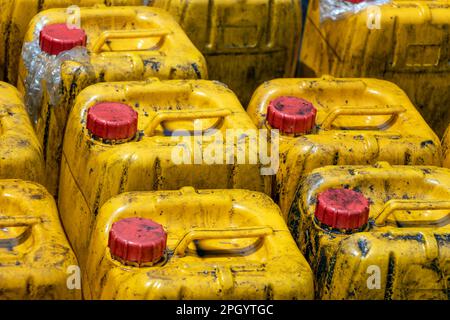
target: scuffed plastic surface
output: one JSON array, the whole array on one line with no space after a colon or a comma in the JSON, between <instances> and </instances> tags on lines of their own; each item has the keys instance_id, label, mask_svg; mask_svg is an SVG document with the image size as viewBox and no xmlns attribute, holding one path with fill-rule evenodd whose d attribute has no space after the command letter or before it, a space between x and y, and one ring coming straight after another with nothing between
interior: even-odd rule
<instances>
[{"instance_id":1,"label":"scuffed plastic surface","mask_svg":"<svg viewBox=\"0 0 450 320\"><path fill-rule=\"evenodd\" d=\"M88 37L86 46L89 52L90 62L84 64L77 61L66 61L61 64L61 70L56 73L61 76L61 81L56 81L58 103L52 104L52 98L44 87L43 95L39 110L35 129L45 155L47 186L50 192L56 196L59 183L59 168L64 130L69 113L79 92L88 86L97 82L112 81L138 81L156 77L160 79L191 79L208 78L207 65L204 58L172 17L162 9L143 7L107 7L80 7L80 22ZM24 43L31 42L35 39L36 28L43 20L45 25L61 23L67 19L66 8L41 11L31 22L24 38ZM127 32L121 36L131 37L129 41L122 39L115 39L108 45L93 50L100 37L106 31L110 32L108 38L113 33ZM25 95L26 89L24 85L28 73L23 59L19 59L19 80L17 84L19 91ZM134 38L135 33L145 37L140 40ZM155 36L147 36L142 32L155 33Z\"/></svg>"},{"instance_id":2,"label":"scuffed plastic surface","mask_svg":"<svg viewBox=\"0 0 450 320\"><path fill-rule=\"evenodd\" d=\"M69 277L77 268L77 259L72 250L59 220L57 208L54 200L44 187L33 182L18 180L7 179L0 181L0 205L2 209L0 215L0 300L68 300L81 299L81 287L75 282L71 282Z\"/></svg>"},{"instance_id":3,"label":"scuffed plastic surface","mask_svg":"<svg viewBox=\"0 0 450 320\"><path fill-rule=\"evenodd\" d=\"M450 31L450 4L448 0L424 1L397 1L378 7L372 11L368 9L357 14L349 15L336 21L327 20L320 25L319 0L311 0L305 26L302 44L300 76L306 78L329 74L336 77L366 77L383 79L396 83L409 97L411 101L438 136L442 136L450 121L450 68L448 50Z\"/></svg>"},{"instance_id":4,"label":"scuffed plastic surface","mask_svg":"<svg viewBox=\"0 0 450 320\"><path fill-rule=\"evenodd\" d=\"M450 170L450 124L449 126L444 134L442 141L442 145L443 163L443 167L449 168Z\"/></svg>"},{"instance_id":5,"label":"scuffed plastic surface","mask_svg":"<svg viewBox=\"0 0 450 320\"><path fill-rule=\"evenodd\" d=\"M201 0L150 0L149 5L165 9L176 19L196 46L204 55L208 64L208 73L210 78L225 83L235 92L242 104L246 106L250 100L253 92L262 82L277 78L294 76L300 47L302 29L301 22L301 4L299 0L217 0L213 1Z\"/></svg>"},{"instance_id":6,"label":"scuffed plastic surface","mask_svg":"<svg viewBox=\"0 0 450 320\"><path fill-rule=\"evenodd\" d=\"M450 274L449 264L450 258L450 225L447 218L450 206L450 170L432 166L392 166L386 162L379 162L372 166L327 166L316 169L307 176L297 191L296 199L290 211L288 225L301 250L309 261L315 275L316 298L323 300L449 300L448 281ZM352 190L357 190L371 200L368 226L358 231L345 234L335 230L319 227L314 217L317 194L323 190L344 187ZM373 280L376 273L379 277L375 287Z\"/></svg>"},{"instance_id":7,"label":"scuffed plastic surface","mask_svg":"<svg viewBox=\"0 0 450 320\"><path fill-rule=\"evenodd\" d=\"M338 1L334 0L320 0L320 21L322 22L327 19L336 20L341 18L349 14L354 14L359 12L371 6L377 6L392 2L389 0L367 0L363 1L351 0L342 0Z\"/></svg>"},{"instance_id":8,"label":"scuffed plastic surface","mask_svg":"<svg viewBox=\"0 0 450 320\"><path fill-rule=\"evenodd\" d=\"M38 24L35 29L33 41L24 43L22 54L22 58L27 71L27 75L25 81L25 100L28 112L31 118L36 122L40 111L43 94L44 84L49 96L51 105L57 105L60 99L61 71L61 66L64 61L73 61L81 63L89 69L90 63L90 58L86 48L82 47L77 47L67 51L62 52L58 55L50 55L41 51L39 43L39 34L44 24Z\"/></svg>"},{"instance_id":9,"label":"scuffed plastic surface","mask_svg":"<svg viewBox=\"0 0 450 320\"><path fill-rule=\"evenodd\" d=\"M249 150L250 138L238 145L232 145L232 139L212 142L211 137L189 136L177 136L170 134L176 130L192 131L194 122L203 128L212 128L224 136L229 132L248 132L256 129L235 95L221 83L203 80L177 80L161 81L155 78L142 82L114 82L94 84L83 90L77 97L67 122L61 160L58 201L62 220L65 225L68 236L82 264L85 260L89 247L89 240L99 208L110 198L119 193L131 191L174 190L187 185L203 189L245 189L271 194L272 176L259 174L263 168L271 169L268 164L263 165L261 161L244 164L238 163L237 156L239 150ZM88 133L86 120L93 98L97 101L120 101L132 107L138 114L138 132L142 132L136 139L121 143L100 143ZM222 144L224 160L209 164L196 164L189 160L183 163L173 160L181 142L190 151L196 140L205 147ZM216 119L201 117L192 121L189 113L200 111L216 112L228 109L232 113L221 117L227 117L216 125ZM155 127L155 121L167 115L173 119L178 115L186 115L186 120L169 120L162 126ZM275 170L276 160L270 162Z\"/></svg>"},{"instance_id":10,"label":"scuffed plastic surface","mask_svg":"<svg viewBox=\"0 0 450 320\"><path fill-rule=\"evenodd\" d=\"M310 268L298 250L284 222L279 213L279 209L267 195L246 190L196 190L190 186L176 191L138 192L124 193L113 198L103 205L98 215L98 220L90 241L88 262L83 270L83 290L85 299L144 299L155 300L242 299L263 300L293 299L298 300L314 298L313 280ZM108 235L113 223L133 216L152 220L166 227L168 240L166 256L162 262L149 267L127 267L112 258L108 246ZM196 249L186 249L195 233ZM227 233L233 233L233 239L225 239ZM255 238L250 235L255 232L260 233Z\"/></svg>"},{"instance_id":11,"label":"scuffed plastic surface","mask_svg":"<svg viewBox=\"0 0 450 320\"><path fill-rule=\"evenodd\" d=\"M294 136L281 134L279 147L280 155L280 165L276 177L276 185L273 191L274 200L278 203L284 215L288 213L299 182L313 169L328 165L373 164L379 161L387 161L392 164L405 165L441 165L441 146L438 138L425 122L403 91L393 83L376 79L362 78L335 78L327 75L321 78L275 79L265 83L255 92L247 110L257 128L266 128L266 117L269 101L282 96L292 96L310 101L317 110L315 131L307 135ZM405 111L391 113L392 109L387 113L396 114L396 120L386 126L380 122L389 121L389 117L379 117L372 112L386 108L386 106L401 107ZM357 118L347 114L360 111L363 116ZM326 119L332 119L333 125L329 126Z\"/></svg>"},{"instance_id":12,"label":"scuffed plastic surface","mask_svg":"<svg viewBox=\"0 0 450 320\"><path fill-rule=\"evenodd\" d=\"M4 82L0 82L0 167L0 179L20 179L28 181L32 181L43 184L45 183L44 164L44 159L41 145L38 140L32 124L27 113L22 94L13 86Z\"/></svg>"}]
</instances>

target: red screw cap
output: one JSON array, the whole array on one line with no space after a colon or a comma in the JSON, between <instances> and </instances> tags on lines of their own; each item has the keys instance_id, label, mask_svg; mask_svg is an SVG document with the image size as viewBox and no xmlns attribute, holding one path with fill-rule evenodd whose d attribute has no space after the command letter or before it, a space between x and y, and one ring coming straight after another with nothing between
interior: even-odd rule
<instances>
[{"instance_id":1,"label":"red screw cap","mask_svg":"<svg viewBox=\"0 0 450 320\"><path fill-rule=\"evenodd\" d=\"M292 134L302 134L309 133L315 125L315 120L317 111L310 102L300 98L285 96L274 99L269 103L267 111L267 120L271 127L278 129L283 133Z\"/></svg>"},{"instance_id":2,"label":"red screw cap","mask_svg":"<svg viewBox=\"0 0 450 320\"><path fill-rule=\"evenodd\" d=\"M44 26L40 33L40 44L41 50L51 55L57 55L62 52L66 51L78 46L86 46L86 42L87 38L85 31L83 29L75 28L70 28L65 24L52 24Z\"/></svg>"},{"instance_id":3,"label":"red screw cap","mask_svg":"<svg viewBox=\"0 0 450 320\"><path fill-rule=\"evenodd\" d=\"M349 2L353 4L358 4L364 2L364 0L344 0L345 2Z\"/></svg>"},{"instance_id":4,"label":"red screw cap","mask_svg":"<svg viewBox=\"0 0 450 320\"><path fill-rule=\"evenodd\" d=\"M139 264L158 262L164 254L164 250L166 249L167 235L162 226L154 221L147 219L134 217L120 220L114 223L110 231L108 244L112 256L124 261Z\"/></svg>"},{"instance_id":5,"label":"red screw cap","mask_svg":"<svg viewBox=\"0 0 450 320\"><path fill-rule=\"evenodd\" d=\"M359 192L347 189L330 189L319 194L317 198L317 202L315 216L320 222L332 228L339 229L357 229L362 227L368 222L369 212L369 202L367 198Z\"/></svg>"},{"instance_id":6,"label":"red screw cap","mask_svg":"<svg viewBox=\"0 0 450 320\"><path fill-rule=\"evenodd\" d=\"M113 102L103 102L95 105L89 109L87 117L87 128L91 134L106 140L115 140L128 139L134 137L137 131L138 115L136 111L129 106L124 104Z\"/></svg>"}]
</instances>

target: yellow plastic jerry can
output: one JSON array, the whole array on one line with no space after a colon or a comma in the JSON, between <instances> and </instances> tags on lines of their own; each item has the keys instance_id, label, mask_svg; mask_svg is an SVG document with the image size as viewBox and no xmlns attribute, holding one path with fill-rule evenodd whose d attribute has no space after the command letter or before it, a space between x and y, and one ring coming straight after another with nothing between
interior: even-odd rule
<instances>
[{"instance_id":1,"label":"yellow plastic jerry can","mask_svg":"<svg viewBox=\"0 0 450 320\"><path fill-rule=\"evenodd\" d=\"M87 268L83 272L85 298L94 299L243 299L314 299L314 287L311 269L297 247L280 215L279 210L269 197L263 194L246 190L195 190L190 186L176 191L141 192L124 193L113 198L101 207L90 245Z\"/></svg>"},{"instance_id":2,"label":"yellow plastic jerry can","mask_svg":"<svg viewBox=\"0 0 450 320\"><path fill-rule=\"evenodd\" d=\"M17 73L20 54L22 48L23 40L25 34L29 23L36 14L41 11L53 8L66 8L73 6L83 7L97 5L117 6L134 5L138 5L142 4L142 0L45 0L0 0L0 80L4 80L10 83L17 83Z\"/></svg>"},{"instance_id":3,"label":"yellow plastic jerry can","mask_svg":"<svg viewBox=\"0 0 450 320\"><path fill-rule=\"evenodd\" d=\"M8 180L0 180L0 299L11 299L15 300L30 299L81 299L81 274L74 254L68 242L60 223L56 206L52 197L43 187L37 184L20 180Z\"/></svg>"},{"instance_id":4,"label":"yellow plastic jerry can","mask_svg":"<svg viewBox=\"0 0 450 320\"><path fill-rule=\"evenodd\" d=\"M202 189L215 188L239 188L270 193L270 176L261 175L263 167L259 161L250 162L250 141L246 136L257 130L235 96L224 84L205 80L174 80L162 81L154 79L146 82L124 82L96 84L85 89L78 97L69 118L64 140L59 193L59 209L65 229L79 259L83 262L87 252L88 238L101 205L114 195L128 191L175 190L187 185Z\"/></svg>"},{"instance_id":5,"label":"yellow plastic jerry can","mask_svg":"<svg viewBox=\"0 0 450 320\"><path fill-rule=\"evenodd\" d=\"M144 7L104 7L80 8L79 13L80 27L69 27L64 23L69 16L65 9L53 9L42 12L33 19L26 35L19 77L18 88L24 91L30 114L36 118L36 131L44 150L49 191L56 196L63 135L67 118L77 94L85 87L96 82L144 80L150 77L157 77L163 79L194 79L207 77L206 64L203 57L171 16L161 9Z\"/></svg>"},{"instance_id":6,"label":"yellow plastic jerry can","mask_svg":"<svg viewBox=\"0 0 450 320\"><path fill-rule=\"evenodd\" d=\"M446 131L443 138L442 142L443 158L443 166L447 168L450 168L450 125L449 127Z\"/></svg>"},{"instance_id":7,"label":"yellow plastic jerry can","mask_svg":"<svg viewBox=\"0 0 450 320\"><path fill-rule=\"evenodd\" d=\"M450 5L449 1L394 1L388 4L348 15L335 21L328 19L320 23L319 14L319 0L312 0L310 4L304 31L301 56L301 75L305 77L316 77L326 73L338 77L373 77L392 81L405 91L434 131L441 137L450 122L450 112L448 106L450 102L450 47L449 43Z\"/></svg>"},{"instance_id":8,"label":"yellow plastic jerry can","mask_svg":"<svg viewBox=\"0 0 450 320\"><path fill-rule=\"evenodd\" d=\"M387 161L392 164L419 165L441 165L441 143L411 103L405 93L393 83L381 80L361 78L357 79L337 78L326 76L321 78L307 79L279 79L267 82L255 92L247 111L255 124L260 128L276 129L280 131L279 147L280 153L279 169L276 175L273 197L280 206L285 218L291 205L295 191L302 176L316 168L328 165L373 164L378 161Z\"/></svg>"},{"instance_id":9,"label":"yellow plastic jerry can","mask_svg":"<svg viewBox=\"0 0 450 320\"><path fill-rule=\"evenodd\" d=\"M217 0L213 1L205 0L154 0L149 2L153 6L164 8L174 16L200 51L204 54L207 61L210 78L224 82L236 93L243 105L247 105L253 91L263 82L274 78L294 76L300 47L301 27L302 15L300 1L282 0Z\"/></svg>"},{"instance_id":10,"label":"yellow plastic jerry can","mask_svg":"<svg viewBox=\"0 0 450 320\"><path fill-rule=\"evenodd\" d=\"M391 166L385 161L372 166L329 166L314 170L303 181L296 195L296 199L289 214L289 226L302 251L311 265L316 281L316 297L324 299L434 299L449 299L448 282L450 274L450 226L449 222L450 202L450 170L431 166Z\"/></svg>"},{"instance_id":11,"label":"yellow plastic jerry can","mask_svg":"<svg viewBox=\"0 0 450 320\"><path fill-rule=\"evenodd\" d=\"M27 180L42 183L44 179L44 163L42 151L25 107L22 95L12 86L4 82L0 82L0 179L14 178Z\"/></svg>"}]
</instances>

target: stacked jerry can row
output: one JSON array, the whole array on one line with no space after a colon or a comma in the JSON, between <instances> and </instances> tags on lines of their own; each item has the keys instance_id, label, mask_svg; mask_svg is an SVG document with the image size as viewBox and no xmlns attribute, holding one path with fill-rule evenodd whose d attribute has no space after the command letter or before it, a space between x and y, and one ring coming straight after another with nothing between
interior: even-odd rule
<instances>
[{"instance_id":1,"label":"stacked jerry can row","mask_svg":"<svg viewBox=\"0 0 450 320\"><path fill-rule=\"evenodd\" d=\"M448 217L450 206L450 171L436 166L446 165L447 137L441 143L402 90L391 82L359 77L363 75L382 77L370 71L383 63L390 66L382 70L383 77L395 81L411 95L411 80L420 84L414 101L420 105L425 98L444 121L448 84L447 74L448 36L447 2L396 2L382 6L381 31L390 26L390 34L360 31L368 37L349 42L333 40L335 26L354 31L364 19L363 13L319 24L318 0L310 7L308 25L317 28L305 37L303 48L317 36L301 67L317 76L323 72L356 78L334 78L278 79L265 82L254 92L246 112L237 97L246 105L257 85L266 80L293 75L298 54L301 19L300 1L269 0L173 0L107 2L118 7L77 8L76 18L66 9L44 10L29 23L19 65L18 90L0 82L1 133L5 135L5 151L0 161L0 177L41 181L57 199L65 236L51 195L33 182L0 179L0 270L0 298L80 298L80 291L70 289L67 270L80 267L85 299L371 299L447 299L450 264ZM270 164L253 156L257 131L281 132L264 138ZM333 58L325 58L330 50L341 56L341 44L350 52L352 67L333 64ZM11 25L21 1L15 1L1 17ZM39 2L38 9L67 6L66 0ZM8 58L5 69L10 77L15 61ZM99 1L79 0L77 6L92 5ZM374 42L391 43L395 44L378 50ZM24 106L35 123L36 137ZM13 51L0 47L10 58ZM347 75L346 70L366 71ZM315 65L331 67L317 71ZM203 80L208 77L225 82Z\"/></svg>"},{"instance_id":2,"label":"stacked jerry can row","mask_svg":"<svg viewBox=\"0 0 450 320\"><path fill-rule=\"evenodd\" d=\"M111 5L121 6L122 5L140 5L142 0L73 0L0 0L0 81L4 80L10 83L16 83L17 79L17 72L20 54L22 48L23 38L26 32L29 23L33 17L40 11L55 8L66 8L72 5L80 6Z\"/></svg>"},{"instance_id":3,"label":"stacked jerry can row","mask_svg":"<svg viewBox=\"0 0 450 320\"><path fill-rule=\"evenodd\" d=\"M25 94L29 113L36 122L38 136L44 146L45 172L50 189L55 193L60 159L62 155L61 185L59 203L62 219L83 270L85 296L92 298L234 298L309 299L314 297L312 274L310 268L298 250L275 204L264 194L246 190L227 190L195 191L191 187L172 192L136 193L137 205L145 210L137 220L122 219L110 226L108 245L102 248L119 269L114 268L108 263L101 268L105 274L86 272L86 259L94 259L102 246L97 243L98 229L91 235L100 206L111 197L129 190L151 190L176 189L189 185L199 188L241 188L271 193L270 179L260 174L263 165L249 161L250 142L245 133L256 129L233 93L223 83L203 81L161 81L157 79L192 79L207 78L206 65L202 57L167 14L158 9L128 7L106 10L98 8L80 8L80 26L67 26L68 12L62 9L44 11L33 19L25 38L17 88ZM217 163L197 164L195 146L200 140L201 144L221 146L223 154L213 156ZM192 284L196 284L199 269L207 287L199 285L188 290L175 278L182 268L191 275ZM112 211L121 211L115 204L132 200L128 193L111 200L114 206L101 210L108 221ZM225 137L231 129L236 131L232 141L210 142L213 130ZM131 274L139 275L123 293L116 281ZM105 282L105 276L123 269L124 265L137 268ZM144 276L158 284L159 290L148 291ZM157 273L170 275L175 279L161 284ZM155 196L162 211L150 212ZM144 248L137 246L138 262L132 248L141 238ZM61 144L69 112L64 148L61 153ZM185 163L174 163L177 151ZM113 288L111 292L101 295L102 287ZM240 151L244 151L244 164L239 163ZM143 79L147 82L111 82ZM185 210L194 199L191 211ZM192 223L192 217L197 217L198 223ZM165 211L163 198L168 200ZM122 215L137 215L131 211ZM108 82L104 84L92 85L97 82ZM180 244L173 247L175 239ZM106 221L100 218L99 225Z\"/></svg>"},{"instance_id":4,"label":"stacked jerry can row","mask_svg":"<svg viewBox=\"0 0 450 320\"><path fill-rule=\"evenodd\" d=\"M24 40L23 58L20 63L18 87L25 95L30 115L35 119L38 138L43 147L48 187L50 192L56 196L63 137L67 118L77 94L84 88L94 83L109 81L142 80L153 77L164 79L194 79L207 77L206 64L203 57L169 14L158 8L136 7L107 7L80 8L79 26L68 27L66 23L69 16L65 9L46 10L34 17Z\"/></svg>"},{"instance_id":5,"label":"stacked jerry can row","mask_svg":"<svg viewBox=\"0 0 450 320\"><path fill-rule=\"evenodd\" d=\"M314 0L310 3L305 25L300 59L302 76L313 77L329 74L338 77L373 77L392 81L405 91L426 120L440 137L450 121L450 113L447 107L450 103L450 49L449 45L450 5L448 1L393 1L381 6L346 15L335 20L327 19L320 21L320 0ZM354 6L360 6L362 1L358 1Z\"/></svg>"},{"instance_id":6,"label":"stacked jerry can row","mask_svg":"<svg viewBox=\"0 0 450 320\"><path fill-rule=\"evenodd\" d=\"M222 83L203 80L164 80L152 79L145 82L112 82L93 85L79 93L69 119L64 142L59 194L60 215L83 270L84 297L91 299L312 299L314 295L311 269L298 250L278 209L269 197L258 191L270 192L270 177L261 176L261 163L252 164L246 159L242 165L238 160L238 153L243 150L248 158L250 142L243 134L256 129L235 95ZM224 151L214 155L215 162L210 163L204 151L215 144ZM211 141L213 131L228 138L230 130L237 130L232 141ZM196 162L198 144L202 146L200 152L205 162ZM217 190L196 190L188 185L203 189L214 188ZM149 192L143 190L165 190ZM237 190L219 190L224 188Z\"/></svg>"},{"instance_id":7,"label":"stacked jerry can row","mask_svg":"<svg viewBox=\"0 0 450 320\"><path fill-rule=\"evenodd\" d=\"M58 201L61 217L68 236L81 263L85 263L90 236L99 210L106 201L117 194L130 191L175 190L185 186L201 189L246 189L270 194L270 176L261 175L261 162L250 163L249 158L250 141L244 133L256 129L235 95L222 83L204 80L164 80L153 79L145 82L117 82L96 84L87 88L79 94L68 121L64 140ZM244 161L239 160L240 155L244 157Z\"/></svg>"},{"instance_id":8,"label":"stacked jerry can row","mask_svg":"<svg viewBox=\"0 0 450 320\"><path fill-rule=\"evenodd\" d=\"M0 299L79 299L81 295L80 291L69 288L67 284L68 271L77 266L77 261L61 226L57 209L54 200L44 187L36 184L44 180L44 165L42 151L35 134L24 103L22 95L11 85L0 82L0 191Z\"/></svg>"},{"instance_id":9,"label":"stacked jerry can row","mask_svg":"<svg viewBox=\"0 0 450 320\"><path fill-rule=\"evenodd\" d=\"M450 230L449 223L450 201L450 170L431 166L392 166L384 161L371 166L330 166L317 169L305 178L296 194L294 204L289 213L289 227L312 268L316 279L316 297L323 299L448 299L449 295L448 283L450 274Z\"/></svg>"},{"instance_id":10,"label":"stacked jerry can row","mask_svg":"<svg viewBox=\"0 0 450 320\"><path fill-rule=\"evenodd\" d=\"M300 1L284 0L168 0L152 0L149 5L163 8L173 15L199 50L203 53L207 61L210 78L226 83L238 96L243 105L247 105L253 91L263 82L274 78L294 76L300 47L302 11Z\"/></svg>"},{"instance_id":11,"label":"stacked jerry can row","mask_svg":"<svg viewBox=\"0 0 450 320\"><path fill-rule=\"evenodd\" d=\"M85 298L92 299L302 299L312 299L314 295L313 280L310 268L298 249L277 207L267 195L245 190L195 190L189 186L176 191L138 192L124 193L109 200L100 210L90 244L87 265L83 278Z\"/></svg>"},{"instance_id":12,"label":"stacked jerry can row","mask_svg":"<svg viewBox=\"0 0 450 320\"><path fill-rule=\"evenodd\" d=\"M68 272L73 268L77 268L77 261L60 224L56 206L52 197L44 188L35 183L8 179L0 181L0 204L1 208L0 215L0 299L79 299L81 295L80 290L73 290L67 285Z\"/></svg>"},{"instance_id":13,"label":"stacked jerry can row","mask_svg":"<svg viewBox=\"0 0 450 320\"><path fill-rule=\"evenodd\" d=\"M326 76L322 78L310 79L278 79L265 83L254 94L247 110L255 125L261 128L276 129L280 131L279 147L280 159L279 169L276 175L272 191L273 197L280 206L282 213L286 218L293 201L298 184L305 175L317 168L329 165L356 165L373 164L379 161L387 161L392 164L419 165L441 165L441 143L411 103L405 93L394 84L383 80L365 79L335 78Z\"/></svg>"}]
</instances>

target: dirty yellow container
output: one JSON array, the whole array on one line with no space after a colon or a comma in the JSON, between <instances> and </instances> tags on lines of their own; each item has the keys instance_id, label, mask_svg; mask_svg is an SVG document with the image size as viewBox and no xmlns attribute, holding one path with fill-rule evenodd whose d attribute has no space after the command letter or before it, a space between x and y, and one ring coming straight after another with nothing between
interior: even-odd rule
<instances>
[{"instance_id":1,"label":"dirty yellow container","mask_svg":"<svg viewBox=\"0 0 450 320\"><path fill-rule=\"evenodd\" d=\"M20 54L22 48L23 40L25 34L29 23L36 14L41 11L53 8L66 8L72 5L82 7L87 6L102 5L113 6L138 5L142 4L142 0L46 0L0 0L0 80L4 80L10 83L17 83L17 73Z\"/></svg>"},{"instance_id":2,"label":"dirty yellow container","mask_svg":"<svg viewBox=\"0 0 450 320\"><path fill-rule=\"evenodd\" d=\"M443 166L447 168L450 168L450 129L447 129L445 133L442 141L443 159Z\"/></svg>"},{"instance_id":3,"label":"dirty yellow container","mask_svg":"<svg viewBox=\"0 0 450 320\"><path fill-rule=\"evenodd\" d=\"M210 78L224 82L236 93L243 105L247 105L253 91L263 82L274 78L294 76L300 47L301 25L301 8L300 1L282 0L217 0L213 1L205 0L152 0L149 5L163 8L174 16L200 51L204 54L207 61Z\"/></svg>"},{"instance_id":4,"label":"dirty yellow container","mask_svg":"<svg viewBox=\"0 0 450 320\"><path fill-rule=\"evenodd\" d=\"M70 29L64 24L69 15L64 9L55 9L43 11L32 20L24 41L25 43L20 68L18 86L25 95L30 114L37 119L36 130L44 152L49 191L56 196L63 135L67 118L77 94L88 85L97 82L143 80L150 77L157 77L163 79L194 79L207 77L206 64L202 55L194 46L179 26L169 14L158 8L138 7L104 7L80 8L80 28ZM86 49L78 47L68 51L64 50L86 45Z\"/></svg>"},{"instance_id":5,"label":"dirty yellow container","mask_svg":"<svg viewBox=\"0 0 450 320\"><path fill-rule=\"evenodd\" d=\"M314 287L311 269L297 247L277 207L268 196L260 193L243 190L195 190L190 186L176 191L141 192L124 193L113 198L102 206L91 240L87 267L83 273L85 298L97 299L305 299L314 299Z\"/></svg>"},{"instance_id":6,"label":"dirty yellow container","mask_svg":"<svg viewBox=\"0 0 450 320\"><path fill-rule=\"evenodd\" d=\"M431 166L391 166L384 161L372 166L329 166L315 170L303 180L294 204L289 214L289 226L301 249L309 261L316 279L316 297L324 299L448 299L448 281L450 273L450 227L449 223L450 201L450 170Z\"/></svg>"},{"instance_id":7,"label":"dirty yellow container","mask_svg":"<svg viewBox=\"0 0 450 320\"><path fill-rule=\"evenodd\" d=\"M60 223L56 206L52 197L43 187L37 184L20 180L10 180L0 180L0 299L81 299L80 279L81 273L78 268L76 259L68 242ZM71 279L70 276L79 278Z\"/></svg>"},{"instance_id":8,"label":"dirty yellow container","mask_svg":"<svg viewBox=\"0 0 450 320\"><path fill-rule=\"evenodd\" d=\"M379 8L379 12L368 17L368 9L356 14L352 14L336 21L326 20L320 23L319 18L319 0L313 0L310 4L305 26L300 59L301 63L301 75L305 77L319 77L323 74L330 74L337 77L373 77L392 81L405 91L424 118L438 135L442 136L450 121L450 112L447 106L450 105L450 48L449 44L450 6L449 1L395 1Z\"/></svg>"},{"instance_id":9,"label":"dirty yellow container","mask_svg":"<svg viewBox=\"0 0 450 320\"><path fill-rule=\"evenodd\" d=\"M96 84L85 89L78 97L67 124L63 149L59 195L59 208L65 229L78 257L82 262L87 252L88 236L102 204L113 196L128 191L174 190L189 185L199 188L239 188L270 193L270 176L261 175L263 167L259 161L251 162L250 151L251 140L245 136L257 130L235 96L226 86L220 83L204 80L174 80L162 81L155 79L145 82L124 82Z\"/></svg>"},{"instance_id":10,"label":"dirty yellow container","mask_svg":"<svg viewBox=\"0 0 450 320\"><path fill-rule=\"evenodd\" d=\"M14 87L4 82L0 82L0 179L14 178L27 180L42 183L44 179L44 164L42 150L39 144L31 122L29 118L24 104L23 97Z\"/></svg>"},{"instance_id":11,"label":"dirty yellow container","mask_svg":"<svg viewBox=\"0 0 450 320\"><path fill-rule=\"evenodd\" d=\"M413 106L404 92L394 84L383 80L367 79L334 78L326 76L321 78L307 79L278 79L264 83L254 94L247 111L255 124L260 128L278 129L280 133L279 143L280 163L273 189L273 196L285 216L290 208L299 179L313 169L328 165L372 164L378 161L387 161L392 164L421 165L441 165L441 144L436 136Z\"/></svg>"}]
</instances>

